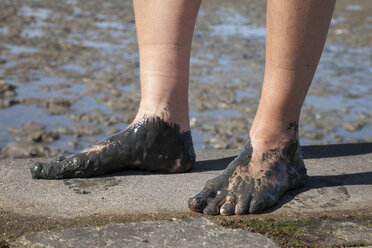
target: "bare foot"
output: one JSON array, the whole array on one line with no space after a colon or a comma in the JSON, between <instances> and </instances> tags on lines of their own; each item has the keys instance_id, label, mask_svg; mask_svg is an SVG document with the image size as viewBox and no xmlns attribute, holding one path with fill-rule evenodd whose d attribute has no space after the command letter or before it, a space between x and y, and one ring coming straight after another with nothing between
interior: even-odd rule
<instances>
[{"instance_id":1,"label":"bare foot","mask_svg":"<svg viewBox=\"0 0 372 248\"><path fill-rule=\"evenodd\" d=\"M263 149L268 143L257 145L257 149L248 141L239 156L232 162L228 166L221 174L214 178L209 180L202 191L194 197L190 198L188 202L189 208L194 211L214 215L218 214L225 215L254 213L258 213L276 204L281 196L289 190L303 186L306 182L307 176L306 169L301 155L297 137L294 139L281 139L276 146L268 149ZM298 127L290 126L292 130Z\"/></svg>"},{"instance_id":2,"label":"bare foot","mask_svg":"<svg viewBox=\"0 0 372 248\"><path fill-rule=\"evenodd\" d=\"M190 131L180 132L180 127L176 124L170 124L158 117L144 117L125 130L114 135L80 152L65 158L61 157L46 163L35 162L30 168L31 173L33 178L46 179L57 179L77 177L90 177L113 172L129 168L134 168L143 170L165 172L173 173L178 172L183 172L191 169L195 162L195 154Z\"/></svg>"}]
</instances>

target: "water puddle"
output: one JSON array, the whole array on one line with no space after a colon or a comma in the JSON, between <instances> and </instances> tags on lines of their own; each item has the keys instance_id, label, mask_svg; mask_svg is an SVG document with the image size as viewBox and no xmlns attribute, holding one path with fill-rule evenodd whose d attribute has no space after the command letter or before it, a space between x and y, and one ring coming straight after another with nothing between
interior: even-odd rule
<instances>
[{"instance_id":1,"label":"water puddle","mask_svg":"<svg viewBox=\"0 0 372 248\"><path fill-rule=\"evenodd\" d=\"M8 34L8 28L4 27L0 27L0 35L4 35L4 36Z\"/></svg>"},{"instance_id":2,"label":"water puddle","mask_svg":"<svg viewBox=\"0 0 372 248\"><path fill-rule=\"evenodd\" d=\"M85 72L85 68L82 66L71 63L67 63L69 64L66 64L60 67L60 68L64 70L77 72L81 74L83 74Z\"/></svg>"},{"instance_id":3,"label":"water puddle","mask_svg":"<svg viewBox=\"0 0 372 248\"><path fill-rule=\"evenodd\" d=\"M31 8L27 6L22 6L22 7L18 9L18 14L24 16L35 17L41 19L46 19L51 15L54 13L51 10L42 8Z\"/></svg>"},{"instance_id":4,"label":"water puddle","mask_svg":"<svg viewBox=\"0 0 372 248\"><path fill-rule=\"evenodd\" d=\"M192 134L192 136L194 147L195 150L198 151L205 149L206 149L206 147L204 143L204 139L205 140L211 137L211 135L200 131L196 128L191 130Z\"/></svg>"},{"instance_id":5,"label":"water puddle","mask_svg":"<svg viewBox=\"0 0 372 248\"><path fill-rule=\"evenodd\" d=\"M68 115L50 115L44 112L43 108L32 106L16 105L6 109L0 109L0 115L1 119L0 124L0 147L4 147L8 143L14 141L12 137L8 135L8 129L11 127L22 128L26 123L31 122L39 123L45 125L46 130L52 130L56 128L56 126L61 124L66 125L71 125L74 123L70 120Z\"/></svg>"},{"instance_id":6,"label":"water puddle","mask_svg":"<svg viewBox=\"0 0 372 248\"><path fill-rule=\"evenodd\" d=\"M208 110L201 112L194 110L190 110L190 115L191 117L196 116L201 116L215 118L222 118L226 119L240 116L241 113L237 110L231 109L218 109L214 110Z\"/></svg>"},{"instance_id":7,"label":"water puddle","mask_svg":"<svg viewBox=\"0 0 372 248\"><path fill-rule=\"evenodd\" d=\"M121 30L125 30L126 28L122 23L116 22L111 22L105 21L107 22L95 22L95 25L100 28L103 29L111 28L114 29Z\"/></svg>"},{"instance_id":8,"label":"water puddle","mask_svg":"<svg viewBox=\"0 0 372 248\"><path fill-rule=\"evenodd\" d=\"M45 35L45 31L41 29L35 28L30 29L32 28L28 29L23 29L21 35L24 38L34 38L43 37Z\"/></svg>"},{"instance_id":9,"label":"water puddle","mask_svg":"<svg viewBox=\"0 0 372 248\"><path fill-rule=\"evenodd\" d=\"M117 85L117 89L118 88L123 91L126 92L131 92L133 87L132 85Z\"/></svg>"},{"instance_id":10,"label":"water puddle","mask_svg":"<svg viewBox=\"0 0 372 248\"><path fill-rule=\"evenodd\" d=\"M28 53L33 53L38 52L38 49L36 48L24 46L11 45L7 45L5 46L9 53L11 54Z\"/></svg>"},{"instance_id":11,"label":"water puddle","mask_svg":"<svg viewBox=\"0 0 372 248\"><path fill-rule=\"evenodd\" d=\"M221 24L214 25L210 27L212 31L212 35L227 36L235 36L243 38L252 39L264 39L266 34L266 28L264 27L258 26L248 18L239 14L236 10L232 9L227 9L220 13L218 13L224 17Z\"/></svg>"},{"instance_id":12,"label":"water puddle","mask_svg":"<svg viewBox=\"0 0 372 248\"><path fill-rule=\"evenodd\" d=\"M237 101L238 99L238 101L242 99L252 98L256 98L257 94L257 91L254 89L248 89L243 91L241 90L236 90L235 93L235 97Z\"/></svg>"},{"instance_id":13,"label":"water puddle","mask_svg":"<svg viewBox=\"0 0 372 248\"><path fill-rule=\"evenodd\" d=\"M331 25L333 25L347 21L347 19L341 16L337 16L339 17L335 17L331 19Z\"/></svg>"},{"instance_id":14,"label":"water puddle","mask_svg":"<svg viewBox=\"0 0 372 248\"><path fill-rule=\"evenodd\" d=\"M346 8L346 10L353 11L358 11L362 10L362 6L358 5L347 5Z\"/></svg>"}]
</instances>

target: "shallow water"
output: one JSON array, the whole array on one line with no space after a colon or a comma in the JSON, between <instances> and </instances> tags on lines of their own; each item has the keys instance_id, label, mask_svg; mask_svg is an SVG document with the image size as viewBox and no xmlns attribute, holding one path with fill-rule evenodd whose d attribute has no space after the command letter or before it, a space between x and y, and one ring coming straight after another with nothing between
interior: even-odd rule
<instances>
[{"instance_id":1,"label":"shallow water","mask_svg":"<svg viewBox=\"0 0 372 248\"><path fill-rule=\"evenodd\" d=\"M11 127L21 128L30 121L43 124L46 131L58 132L58 128L74 125L85 125L99 128L102 132L92 135L73 134L69 135L60 134L55 142L42 145L50 148L51 153L38 155L54 155L58 153L77 151L127 126L137 109L139 97L139 87L138 83L139 67L134 20L130 1L117 2L113 1L60 1L57 5L45 0L37 0L30 2L5 1L0 8L4 16L11 10L16 11L0 25L0 77L6 84L16 86L15 96L2 96L6 100L18 100L18 104L0 109L0 149L15 140L7 130ZM195 149L239 148L243 144L258 104L263 73L265 50L264 3L257 1L240 6L238 2L222 3L203 3L197 22L192 50L190 84L190 111ZM371 8L371 2L365 1L352 5L340 0L333 19L327 43L301 116L301 141L303 145L346 142L372 141L372 117L371 113L372 93L371 77L372 73L372 45L367 33L350 33L352 22L355 30L362 24L367 28L372 25L372 19L362 15ZM71 106L60 106L52 101L48 102L50 98L68 100ZM100 118L92 116L98 110ZM82 114L81 118L75 118L75 114ZM54 108L61 108L57 113Z\"/></svg>"}]
</instances>

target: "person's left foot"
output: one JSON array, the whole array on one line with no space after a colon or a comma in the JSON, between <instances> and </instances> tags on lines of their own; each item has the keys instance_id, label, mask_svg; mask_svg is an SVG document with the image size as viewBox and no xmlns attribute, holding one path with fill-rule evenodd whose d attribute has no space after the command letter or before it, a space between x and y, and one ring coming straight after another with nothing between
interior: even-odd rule
<instances>
[{"instance_id":1,"label":"person's left foot","mask_svg":"<svg viewBox=\"0 0 372 248\"><path fill-rule=\"evenodd\" d=\"M255 151L250 142L248 141L240 155L218 176L209 180L202 191L194 197L190 198L188 202L189 208L194 211L214 215L218 214L225 215L254 213L258 213L276 204L282 195L289 190L303 186L307 178L306 170L299 148L298 142L296 141L285 142L280 144L276 147L262 152Z\"/></svg>"},{"instance_id":2,"label":"person's left foot","mask_svg":"<svg viewBox=\"0 0 372 248\"><path fill-rule=\"evenodd\" d=\"M32 177L38 179L59 179L77 177L91 177L130 168L145 170L171 173L182 172L190 170L195 163L195 154L190 131L181 132L179 125L169 123L156 116L151 117L144 117L126 129L89 148L65 158L63 157L52 160L47 163L36 162L30 168Z\"/></svg>"}]
</instances>

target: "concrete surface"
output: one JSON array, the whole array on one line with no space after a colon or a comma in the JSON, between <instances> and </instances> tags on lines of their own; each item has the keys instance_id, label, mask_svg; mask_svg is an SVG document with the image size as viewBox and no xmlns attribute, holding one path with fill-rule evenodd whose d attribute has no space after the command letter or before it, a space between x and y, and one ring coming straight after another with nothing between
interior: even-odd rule
<instances>
[{"instance_id":1,"label":"concrete surface","mask_svg":"<svg viewBox=\"0 0 372 248\"><path fill-rule=\"evenodd\" d=\"M224 228L212 222L205 218L195 218L191 219L171 221L151 221L122 224L114 224L98 227L76 228L35 233L28 234L19 239L14 245L32 246L37 247L122 247L214 247L280 247L272 241L262 235L241 230Z\"/></svg>"},{"instance_id":2,"label":"concrete surface","mask_svg":"<svg viewBox=\"0 0 372 248\"><path fill-rule=\"evenodd\" d=\"M195 170L189 173L177 174L154 174L136 171L126 171L97 178L57 180L32 180L28 167L33 161L45 159L0 160L0 209L19 214L38 216L73 218L86 216L94 214L150 214L176 212L188 212L187 199L200 191L206 180L218 174L233 158L240 151L234 150L198 151L197 156L198 163ZM310 177L307 187L287 193L282 199L279 204L269 211L274 214L319 213L326 211L365 211L372 213L372 143L360 144L304 147L305 162Z\"/></svg>"}]
</instances>

